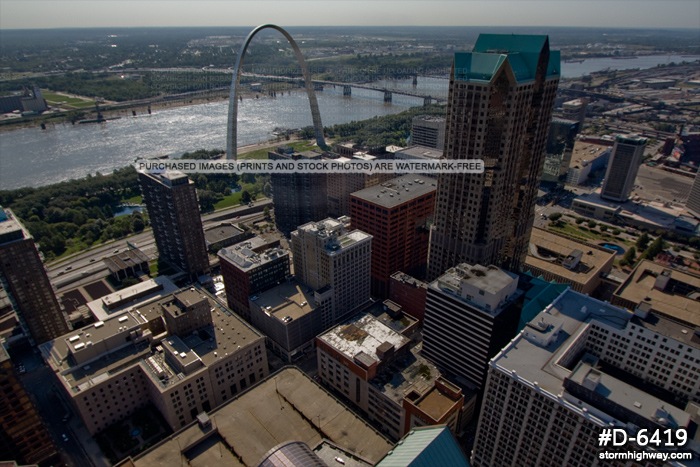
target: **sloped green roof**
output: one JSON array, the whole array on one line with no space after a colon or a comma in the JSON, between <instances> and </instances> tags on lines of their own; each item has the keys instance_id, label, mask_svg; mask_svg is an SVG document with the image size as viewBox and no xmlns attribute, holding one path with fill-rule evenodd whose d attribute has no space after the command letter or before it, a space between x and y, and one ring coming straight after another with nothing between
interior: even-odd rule
<instances>
[{"instance_id":1,"label":"sloped green roof","mask_svg":"<svg viewBox=\"0 0 700 467\"><path fill-rule=\"evenodd\" d=\"M455 53L455 79L463 81L482 81L489 82L502 64L507 60L517 81L521 83L534 78L540 54L548 43L548 38L544 35L521 35L481 34L477 40L472 52ZM547 71L547 77L560 76L560 51L551 51Z\"/></svg>"},{"instance_id":2,"label":"sloped green roof","mask_svg":"<svg viewBox=\"0 0 700 467\"><path fill-rule=\"evenodd\" d=\"M454 437L446 426L427 426L413 429L397 444L395 448L376 464L377 467L470 467L469 463L459 447Z\"/></svg>"},{"instance_id":3,"label":"sloped green roof","mask_svg":"<svg viewBox=\"0 0 700 467\"><path fill-rule=\"evenodd\" d=\"M486 54L467 52L455 53L455 78L462 81L478 80L489 82L493 76L507 57L506 55Z\"/></svg>"}]
</instances>

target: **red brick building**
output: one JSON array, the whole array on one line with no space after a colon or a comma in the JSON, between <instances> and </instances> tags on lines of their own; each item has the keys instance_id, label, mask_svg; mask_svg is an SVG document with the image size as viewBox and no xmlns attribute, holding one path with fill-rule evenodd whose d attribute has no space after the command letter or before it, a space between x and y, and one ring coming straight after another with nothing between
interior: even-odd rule
<instances>
[{"instance_id":1,"label":"red brick building","mask_svg":"<svg viewBox=\"0 0 700 467\"><path fill-rule=\"evenodd\" d=\"M351 218L352 228L361 230L373 236L371 273L372 281L372 295L381 298L387 298L389 294L389 280L391 275L398 271L403 271L415 277L421 278L425 276L428 252L429 232L428 224L434 213L437 180L421 175L410 174L390 180L381 184L353 193L350 198Z\"/></svg>"},{"instance_id":2,"label":"red brick building","mask_svg":"<svg viewBox=\"0 0 700 467\"><path fill-rule=\"evenodd\" d=\"M426 283L400 271L390 275L389 288L389 299L394 302L400 305L403 311L422 322L424 317L427 297L427 283Z\"/></svg>"}]
</instances>

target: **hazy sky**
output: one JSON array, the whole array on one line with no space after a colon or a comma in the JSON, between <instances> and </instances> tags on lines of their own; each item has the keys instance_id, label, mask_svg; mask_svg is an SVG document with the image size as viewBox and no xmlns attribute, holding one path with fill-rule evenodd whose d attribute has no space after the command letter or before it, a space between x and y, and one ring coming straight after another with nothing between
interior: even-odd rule
<instances>
[{"instance_id":1,"label":"hazy sky","mask_svg":"<svg viewBox=\"0 0 700 467\"><path fill-rule=\"evenodd\" d=\"M331 0L294 1L290 0L186 0L120 0L0 0L0 29L21 28L166 26L252 26L268 22L286 26L309 25L404 25L503 26L573 26L687 28L700 28L700 0L597 0L589 1L551 0L532 1L528 0L399 0L395 1Z\"/></svg>"}]
</instances>

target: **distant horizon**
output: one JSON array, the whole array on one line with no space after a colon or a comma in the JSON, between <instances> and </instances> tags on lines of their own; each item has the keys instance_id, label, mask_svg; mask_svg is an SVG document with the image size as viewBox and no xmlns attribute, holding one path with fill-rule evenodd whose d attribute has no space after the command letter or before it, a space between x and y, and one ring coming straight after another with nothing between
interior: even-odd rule
<instances>
[{"instance_id":1,"label":"distant horizon","mask_svg":"<svg viewBox=\"0 0 700 467\"><path fill-rule=\"evenodd\" d=\"M82 26L48 27L0 28L0 32L5 31L68 30L132 29L199 29L254 28L262 24L275 24L286 29L303 28L390 28L394 29L405 28L501 28L505 29L510 28L538 29L545 28L600 30L654 30L658 31L669 30L679 31L683 30L692 31L697 29L692 27L668 27L616 26L577 26L555 25L417 25L357 25L353 24L341 25L285 25L281 23L260 23L248 25L217 25L195 26L176 25L168 26Z\"/></svg>"},{"instance_id":2,"label":"distant horizon","mask_svg":"<svg viewBox=\"0 0 700 467\"><path fill-rule=\"evenodd\" d=\"M512 0L297 0L203 0L195 3L179 0L103 0L97 1L75 0L0 0L0 30L9 30L160 27L245 27L268 23L278 24L288 27L339 26L414 27L565 27L640 29L700 29L700 3L696 0ZM219 26L225 17L233 24Z\"/></svg>"}]
</instances>

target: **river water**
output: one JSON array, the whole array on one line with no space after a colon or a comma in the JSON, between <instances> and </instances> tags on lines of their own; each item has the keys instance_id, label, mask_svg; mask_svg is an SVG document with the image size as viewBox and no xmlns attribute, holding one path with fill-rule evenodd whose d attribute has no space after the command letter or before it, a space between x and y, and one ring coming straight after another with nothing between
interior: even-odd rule
<instances>
[{"instance_id":1,"label":"river water","mask_svg":"<svg viewBox=\"0 0 700 467\"><path fill-rule=\"evenodd\" d=\"M50 126L45 130L34 127L0 133L0 189L11 189L26 186L36 187L80 177L98 172L106 173L129 164L139 157L152 157L204 149L225 148L228 102L222 99L216 102L156 110L152 115L127 116L101 124L65 124ZM307 96L302 92L293 92L273 98L245 99L239 104L238 144L242 146L271 140L275 128L300 128L312 124ZM327 87L323 92L317 92L322 119L325 126L392 114L423 104L423 99L394 94L392 103L383 103L383 94L375 91L353 88L351 97L344 97L340 88ZM666 63L693 60L677 56L649 56L630 60L592 59L579 63L562 63L562 77L573 77L608 68L614 69L647 68ZM417 86L413 87L411 80L381 81L374 84L395 89L401 89L446 98L448 79L420 77Z\"/></svg>"}]
</instances>

